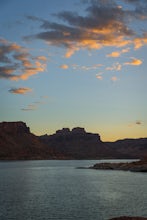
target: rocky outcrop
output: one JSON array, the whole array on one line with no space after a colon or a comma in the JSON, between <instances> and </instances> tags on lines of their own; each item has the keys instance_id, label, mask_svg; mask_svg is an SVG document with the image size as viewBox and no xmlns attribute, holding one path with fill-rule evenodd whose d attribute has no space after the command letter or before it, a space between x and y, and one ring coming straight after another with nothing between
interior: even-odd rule
<instances>
[{"instance_id":1,"label":"rocky outcrop","mask_svg":"<svg viewBox=\"0 0 147 220\"><path fill-rule=\"evenodd\" d=\"M113 153L100 139L100 138L99 134L88 133L82 128L76 127L78 128L73 128L71 131L67 128L63 128L62 130L58 130L55 134L51 135L45 135L40 137L41 141L48 146L51 146L55 153L56 154L60 153L59 154L69 159L91 159L110 158Z\"/></svg>"},{"instance_id":2,"label":"rocky outcrop","mask_svg":"<svg viewBox=\"0 0 147 220\"><path fill-rule=\"evenodd\" d=\"M106 170L122 170L126 171L141 172L147 172L147 160L139 160L141 161L123 163L98 163L91 167L90 167L91 169Z\"/></svg>"},{"instance_id":3,"label":"rocky outcrop","mask_svg":"<svg viewBox=\"0 0 147 220\"><path fill-rule=\"evenodd\" d=\"M26 133L29 134L30 132L29 126L28 128L26 125L26 123L20 121L18 122L4 122L0 123L0 132L3 133L11 135L18 135Z\"/></svg>"},{"instance_id":4,"label":"rocky outcrop","mask_svg":"<svg viewBox=\"0 0 147 220\"><path fill-rule=\"evenodd\" d=\"M147 218L145 217L131 217L124 216L120 217L117 217L109 219L110 220L147 220Z\"/></svg>"},{"instance_id":5,"label":"rocky outcrop","mask_svg":"<svg viewBox=\"0 0 147 220\"><path fill-rule=\"evenodd\" d=\"M27 127L25 123L20 121L21 122L4 122L0 123L0 159L3 160L7 160L12 159L10 160L27 159L43 159L41 158L47 159L51 158L52 154L48 147L41 142L38 137L31 133L29 127Z\"/></svg>"}]
</instances>

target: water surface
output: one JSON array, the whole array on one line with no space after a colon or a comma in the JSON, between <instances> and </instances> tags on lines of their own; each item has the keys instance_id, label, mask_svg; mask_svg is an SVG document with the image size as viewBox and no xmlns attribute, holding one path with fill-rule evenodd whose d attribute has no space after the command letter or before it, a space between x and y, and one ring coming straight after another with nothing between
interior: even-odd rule
<instances>
[{"instance_id":1,"label":"water surface","mask_svg":"<svg viewBox=\"0 0 147 220\"><path fill-rule=\"evenodd\" d=\"M66 160L64 161L58 160L42 161L26 161L4 162L0 162L0 220L55 220L53 219L60 220L106 220L112 217L128 215L131 216L142 216L147 217L147 189L146 185L147 181L147 173L137 173L126 171L114 171L83 169L75 169L76 167L83 166L90 166L98 162L103 162L103 160L99 161L91 160Z\"/></svg>"}]
</instances>

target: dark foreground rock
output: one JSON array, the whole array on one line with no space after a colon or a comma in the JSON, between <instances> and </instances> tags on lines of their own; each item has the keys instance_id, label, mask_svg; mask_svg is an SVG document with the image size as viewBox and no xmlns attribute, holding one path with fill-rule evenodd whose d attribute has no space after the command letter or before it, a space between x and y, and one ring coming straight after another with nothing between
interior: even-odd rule
<instances>
[{"instance_id":1,"label":"dark foreground rock","mask_svg":"<svg viewBox=\"0 0 147 220\"><path fill-rule=\"evenodd\" d=\"M94 165L91 167L89 168L93 169L97 169L101 170L99 169L106 170L122 170L126 171L141 172L147 172L147 160L141 160L139 161L132 162L122 163L98 163Z\"/></svg>"},{"instance_id":2,"label":"dark foreground rock","mask_svg":"<svg viewBox=\"0 0 147 220\"><path fill-rule=\"evenodd\" d=\"M147 220L147 218L143 217L132 217L122 216L124 217L119 217L108 219L111 220Z\"/></svg>"}]
</instances>

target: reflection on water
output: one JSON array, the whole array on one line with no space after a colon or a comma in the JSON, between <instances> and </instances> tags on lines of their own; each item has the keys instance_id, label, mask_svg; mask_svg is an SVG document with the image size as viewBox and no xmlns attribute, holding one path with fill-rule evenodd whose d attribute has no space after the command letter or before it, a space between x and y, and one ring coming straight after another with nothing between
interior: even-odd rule
<instances>
[{"instance_id":1,"label":"reflection on water","mask_svg":"<svg viewBox=\"0 0 147 220\"><path fill-rule=\"evenodd\" d=\"M67 220L103 220L122 215L143 216L147 217L147 191L146 187L147 177L146 173L135 173L124 171L112 171L81 169L75 169L76 167L83 166L90 166L99 161L92 160L72 161L68 160L64 161L52 160L54 161L27 161L5 162L0 162L0 220L7 220L13 219L18 220L43 220L54 219L58 220L62 219Z\"/></svg>"}]
</instances>

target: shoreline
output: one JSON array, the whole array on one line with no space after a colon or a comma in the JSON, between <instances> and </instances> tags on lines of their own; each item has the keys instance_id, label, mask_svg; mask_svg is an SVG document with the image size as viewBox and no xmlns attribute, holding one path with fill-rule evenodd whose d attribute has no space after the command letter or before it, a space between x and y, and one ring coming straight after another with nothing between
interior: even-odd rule
<instances>
[{"instance_id":1,"label":"shoreline","mask_svg":"<svg viewBox=\"0 0 147 220\"><path fill-rule=\"evenodd\" d=\"M110 163L106 162L102 163L97 163L90 167L89 168L89 169L104 170L120 170L124 171L139 172L147 172L147 158L146 160L142 160L130 162L126 162L122 163L123 162L117 163Z\"/></svg>"}]
</instances>

